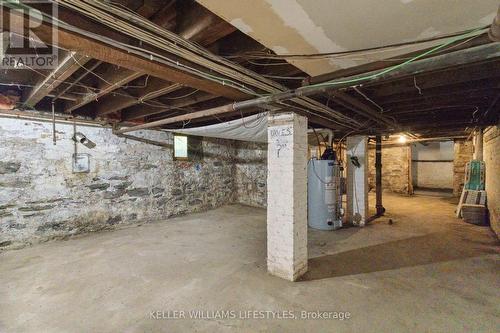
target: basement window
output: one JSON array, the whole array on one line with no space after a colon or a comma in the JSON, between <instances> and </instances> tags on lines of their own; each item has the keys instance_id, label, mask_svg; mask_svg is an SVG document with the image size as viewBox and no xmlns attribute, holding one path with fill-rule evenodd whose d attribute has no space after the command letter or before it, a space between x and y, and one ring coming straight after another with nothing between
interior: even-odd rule
<instances>
[{"instance_id":1,"label":"basement window","mask_svg":"<svg viewBox=\"0 0 500 333\"><path fill-rule=\"evenodd\" d=\"M184 135L174 134L174 147L173 151L174 155L174 160L194 161L202 159L202 139L199 137L188 136Z\"/></svg>"}]
</instances>

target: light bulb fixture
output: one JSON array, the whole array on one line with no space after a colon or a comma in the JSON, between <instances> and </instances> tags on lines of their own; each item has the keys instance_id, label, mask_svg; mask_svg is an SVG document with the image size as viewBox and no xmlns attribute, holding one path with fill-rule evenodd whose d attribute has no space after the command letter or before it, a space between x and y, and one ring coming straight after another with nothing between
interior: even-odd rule
<instances>
[{"instance_id":1,"label":"light bulb fixture","mask_svg":"<svg viewBox=\"0 0 500 333\"><path fill-rule=\"evenodd\" d=\"M83 133L79 132L77 132L73 135L72 140L74 141L82 144L87 147L87 148L92 149L96 147L96 144L86 137Z\"/></svg>"},{"instance_id":2,"label":"light bulb fixture","mask_svg":"<svg viewBox=\"0 0 500 333\"><path fill-rule=\"evenodd\" d=\"M404 135L400 135L398 141L403 144L407 142L407 137Z\"/></svg>"}]
</instances>

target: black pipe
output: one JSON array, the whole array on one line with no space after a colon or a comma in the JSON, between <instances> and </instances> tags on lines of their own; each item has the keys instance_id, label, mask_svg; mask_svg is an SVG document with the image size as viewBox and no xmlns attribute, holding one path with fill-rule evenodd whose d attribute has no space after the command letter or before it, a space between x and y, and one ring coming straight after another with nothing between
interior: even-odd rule
<instances>
[{"instance_id":1,"label":"black pipe","mask_svg":"<svg viewBox=\"0 0 500 333\"><path fill-rule=\"evenodd\" d=\"M376 216L378 217L383 215L385 211L382 202L382 140L381 136L376 136L376 149L375 158L376 180Z\"/></svg>"}]
</instances>

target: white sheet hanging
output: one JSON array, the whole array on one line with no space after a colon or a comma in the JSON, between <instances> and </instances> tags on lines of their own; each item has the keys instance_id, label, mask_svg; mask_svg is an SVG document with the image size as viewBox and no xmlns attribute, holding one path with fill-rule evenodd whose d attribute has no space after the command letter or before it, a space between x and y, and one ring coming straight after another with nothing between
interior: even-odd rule
<instances>
[{"instance_id":1,"label":"white sheet hanging","mask_svg":"<svg viewBox=\"0 0 500 333\"><path fill-rule=\"evenodd\" d=\"M267 116L267 112L266 112L230 121L217 124L193 128L171 130L171 132L199 136L221 138L245 141L263 142L267 142L267 123L268 125Z\"/></svg>"}]
</instances>

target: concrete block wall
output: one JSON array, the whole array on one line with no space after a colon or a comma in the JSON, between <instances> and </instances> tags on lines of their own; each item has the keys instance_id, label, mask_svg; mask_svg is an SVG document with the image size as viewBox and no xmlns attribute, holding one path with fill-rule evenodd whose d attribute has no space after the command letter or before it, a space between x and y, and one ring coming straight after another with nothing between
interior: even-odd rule
<instances>
[{"instance_id":1,"label":"concrete block wall","mask_svg":"<svg viewBox=\"0 0 500 333\"><path fill-rule=\"evenodd\" d=\"M453 174L453 194L456 196L460 196L464 185L465 173L465 167L466 163L473 159L473 145L472 141L460 140L456 140L454 146L454 151Z\"/></svg>"},{"instance_id":2,"label":"concrete block wall","mask_svg":"<svg viewBox=\"0 0 500 333\"><path fill-rule=\"evenodd\" d=\"M96 127L81 127L77 128L97 144L96 148L90 150L81 145L77 146L79 153L90 153L90 173L78 174L72 173L73 126L57 124L57 145L52 145L52 127L51 123L1 118L0 123L0 249L13 248L43 241L88 232L110 229L123 224L162 219L178 215L214 208L234 201L234 165L233 158L236 151L233 141L214 139L203 139L204 160L196 162L173 161L172 148L152 145L120 138L112 134L111 129ZM172 134L156 131L135 132L134 135L172 144Z\"/></svg>"},{"instance_id":3,"label":"concrete block wall","mask_svg":"<svg viewBox=\"0 0 500 333\"><path fill-rule=\"evenodd\" d=\"M489 128L484 131L483 140L483 157L486 167L486 186L488 206L491 227L499 238L500 236L500 126L494 126Z\"/></svg>"}]
</instances>

